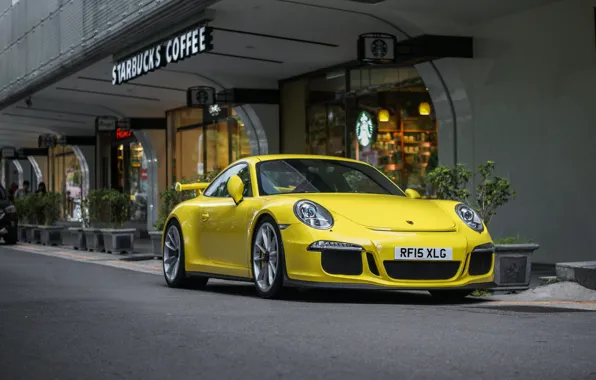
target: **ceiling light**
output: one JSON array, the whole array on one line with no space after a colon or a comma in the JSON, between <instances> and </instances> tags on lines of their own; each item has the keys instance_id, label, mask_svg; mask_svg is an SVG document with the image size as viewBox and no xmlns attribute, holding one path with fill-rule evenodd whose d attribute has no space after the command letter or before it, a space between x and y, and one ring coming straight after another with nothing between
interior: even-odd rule
<instances>
[{"instance_id":1,"label":"ceiling light","mask_svg":"<svg viewBox=\"0 0 596 380\"><path fill-rule=\"evenodd\" d=\"M419 106L419 114L424 116L429 115L430 115L431 111L431 105L427 102L421 102Z\"/></svg>"}]
</instances>

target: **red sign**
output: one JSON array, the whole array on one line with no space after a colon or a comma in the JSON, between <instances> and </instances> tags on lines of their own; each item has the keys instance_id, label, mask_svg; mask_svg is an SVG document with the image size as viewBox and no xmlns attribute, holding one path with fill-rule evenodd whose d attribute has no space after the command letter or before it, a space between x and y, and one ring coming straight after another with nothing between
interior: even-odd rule
<instances>
[{"instance_id":1,"label":"red sign","mask_svg":"<svg viewBox=\"0 0 596 380\"><path fill-rule=\"evenodd\" d=\"M119 140L127 138L131 136L133 132L130 130L122 130L121 128L117 128L116 131L116 139Z\"/></svg>"},{"instance_id":2,"label":"red sign","mask_svg":"<svg viewBox=\"0 0 596 380\"><path fill-rule=\"evenodd\" d=\"M141 172L141 179L143 180L147 180L148 178L148 174L147 169L142 169Z\"/></svg>"}]
</instances>

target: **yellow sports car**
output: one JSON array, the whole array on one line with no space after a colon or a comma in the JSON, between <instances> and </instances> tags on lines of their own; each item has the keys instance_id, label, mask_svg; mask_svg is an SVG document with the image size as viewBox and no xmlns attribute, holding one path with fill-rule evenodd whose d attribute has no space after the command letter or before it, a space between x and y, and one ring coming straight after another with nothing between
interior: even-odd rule
<instances>
[{"instance_id":1,"label":"yellow sports car","mask_svg":"<svg viewBox=\"0 0 596 380\"><path fill-rule=\"evenodd\" d=\"M222 171L211 183L176 184L177 191L197 190L198 197L178 204L165 222L163 244L163 268L166 282L170 287L205 286L210 278L254 282L257 293L263 298L277 298L287 286L314 287L428 290L434 296L443 300L463 298L476 289L494 286L494 248L491 237L479 215L468 206L452 201L420 199L420 195L414 190L403 191L377 169L360 161L334 157L299 155L268 155L241 159Z\"/></svg>"}]
</instances>

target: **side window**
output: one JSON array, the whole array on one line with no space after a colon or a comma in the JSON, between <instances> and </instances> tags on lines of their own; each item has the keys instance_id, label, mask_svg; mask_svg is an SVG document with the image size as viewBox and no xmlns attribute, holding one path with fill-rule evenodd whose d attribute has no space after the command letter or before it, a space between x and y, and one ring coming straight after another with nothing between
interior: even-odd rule
<instances>
[{"instance_id":1,"label":"side window","mask_svg":"<svg viewBox=\"0 0 596 380\"><path fill-rule=\"evenodd\" d=\"M239 170L237 174L241 179L244 185L244 189L243 196L246 197L252 197L252 188L250 174L250 170L248 165L243 165L243 167Z\"/></svg>"},{"instance_id":2,"label":"side window","mask_svg":"<svg viewBox=\"0 0 596 380\"><path fill-rule=\"evenodd\" d=\"M0 187L0 200L6 200L8 199L8 195L3 186L1 184Z\"/></svg>"},{"instance_id":3,"label":"side window","mask_svg":"<svg viewBox=\"0 0 596 380\"><path fill-rule=\"evenodd\" d=\"M249 166L245 164L239 164L229 169L223 173L205 190L204 195L210 197L224 198L230 196L227 190L227 183L230 177L237 174L242 179L245 186L244 196L248 197L252 196L252 191L250 179L250 173Z\"/></svg>"}]
</instances>

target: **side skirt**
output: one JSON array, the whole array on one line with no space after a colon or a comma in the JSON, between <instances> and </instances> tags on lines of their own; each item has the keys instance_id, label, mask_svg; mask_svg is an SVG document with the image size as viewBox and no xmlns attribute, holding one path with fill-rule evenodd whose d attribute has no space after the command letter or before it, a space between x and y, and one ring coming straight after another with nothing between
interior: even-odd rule
<instances>
[{"instance_id":1,"label":"side skirt","mask_svg":"<svg viewBox=\"0 0 596 380\"><path fill-rule=\"evenodd\" d=\"M218 274L214 274L205 272L187 272L187 277L205 277L229 281L246 282L250 282L254 281L251 278L232 276Z\"/></svg>"}]
</instances>

